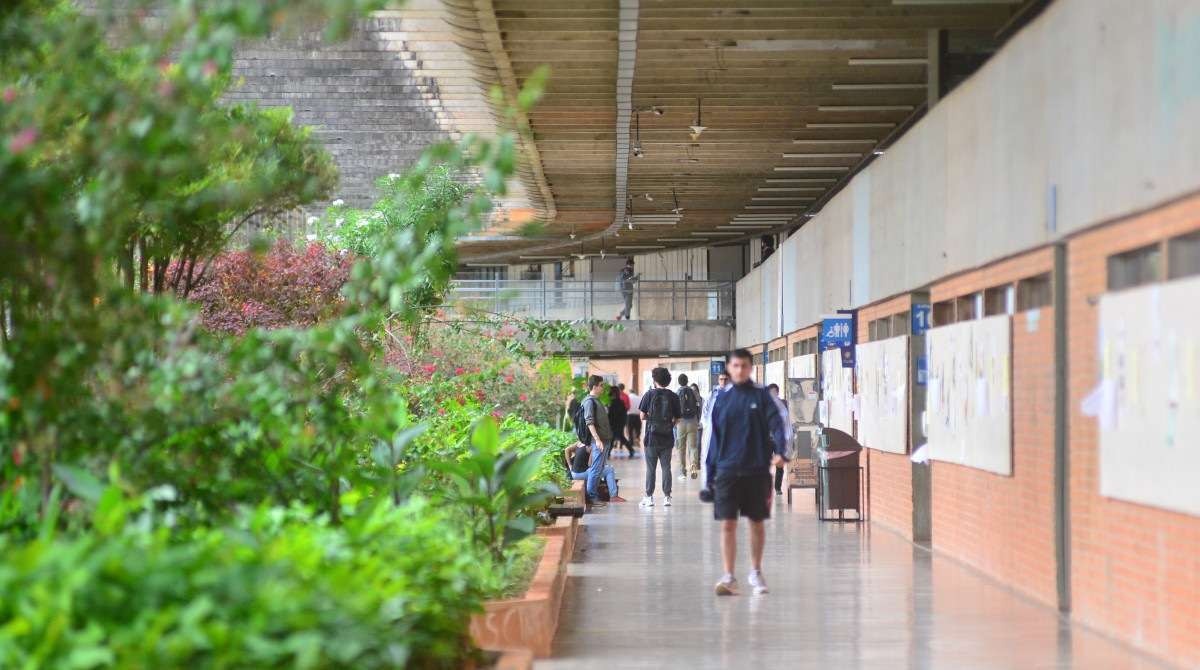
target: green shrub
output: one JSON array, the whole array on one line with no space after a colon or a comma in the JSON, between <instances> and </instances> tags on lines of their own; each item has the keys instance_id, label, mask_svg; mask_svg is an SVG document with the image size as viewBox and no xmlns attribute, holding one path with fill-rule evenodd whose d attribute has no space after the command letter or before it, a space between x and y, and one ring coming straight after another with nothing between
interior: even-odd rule
<instances>
[{"instance_id":1,"label":"green shrub","mask_svg":"<svg viewBox=\"0 0 1200 670\"><path fill-rule=\"evenodd\" d=\"M469 616L478 609L485 589L495 590L495 578L485 573L466 538L434 506L418 498L399 508L380 504L346 516L340 528L312 519L311 509L262 508L242 516L236 525L177 533L117 524L112 536L95 531L67 538L43 537L23 545L0 537L0 668L458 668L472 653L468 635Z\"/></svg>"}]
</instances>

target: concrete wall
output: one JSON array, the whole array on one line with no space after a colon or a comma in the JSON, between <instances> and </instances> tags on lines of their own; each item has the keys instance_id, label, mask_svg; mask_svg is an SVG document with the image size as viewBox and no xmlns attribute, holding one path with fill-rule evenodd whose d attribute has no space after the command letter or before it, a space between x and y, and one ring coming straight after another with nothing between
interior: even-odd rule
<instances>
[{"instance_id":1,"label":"concrete wall","mask_svg":"<svg viewBox=\"0 0 1200 670\"><path fill-rule=\"evenodd\" d=\"M335 159L342 177L335 196L354 206L368 205L375 193L374 180L389 173L400 172L413 163L428 145L447 136L435 116L436 87L429 78L414 76L409 64L412 57L404 42L394 39L402 24L401 18L376 16L361 21L349 39L329 45L314 35L292 39L275 39L249 45L237 50L233 76L242 80L227 96L230 101L255 103L263 107L292 106L295 124L310 126Z\"/></svg>"},{"instance_id":2,"label":"concrete wall","mask_svg":"<svg viewBox=\"0 0 1200 670\"><path fill-rule=\"evenodd\" d=\"M964 82L781 246L784 268L794 263L802 275L785 291L783 331L790 331L838 308L857 306L925 285L935 279L1040 245L1095 223L1133 213L1192 191L1200 180L1200 68L1200 5L1192 0L1057 0L968 81ZM761 333L761 310L738 300L750 319L739 319L738 343L749 344L776 335ZM742 281L762 287L779 266L763 264Z\"/></svg>"}]
</instances>

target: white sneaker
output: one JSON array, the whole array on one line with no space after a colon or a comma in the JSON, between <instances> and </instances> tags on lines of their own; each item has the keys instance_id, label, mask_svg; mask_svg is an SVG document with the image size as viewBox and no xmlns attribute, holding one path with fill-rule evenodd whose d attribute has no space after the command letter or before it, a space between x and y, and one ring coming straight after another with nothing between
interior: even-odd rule
<instances>
[{"instance_id":1,"label":"white sneaker","mask_svg":"<svg viewBox=\"0 0 1200 670\"><path fill-rule=\"evenodd\" d=\"M664 506L668 506L668 507L672 505L672 500L671 496L667 495L669 496L665 496L664 502Z\"/></svg>"},{"instance_id":2,"label":"white sneaker","mask_svg":"<svg viewBox=\"0 0 1200 670\"><path fill-rule=\"evenodd\" d=\"M654 502L653 497L649 496L645 496L638 505L641 507L646 508L654 506Z\"/></svg>"},{"instance_id":3,"label":"white sneaker","mask_svg":"<svg viewBox=\"0 0 1200 670\"><path fill-rule=\"evenodd\" d=\"M752 571L748 577L748 583L752 586L754 595L766 595L769 591L764 579L759 571Z\"/></svg>"},{"instance_id":4,"label":"white sneaker","mask_svg":"<svg viewBox=\"0 0 1200 670\"><path fill-rule=\"evenodd\" d=\"M738 594L736 581L731 575L726 575L719 581L715 585L714 591L717 596L734 596Z\"/></svg>"},{"instance_id":5,"label":"white sneaker","mask_svg":"<svg viewBox=\"0 0 1200 670\"><path fill-rule=\"evenodd\" d=\"M688 477L686 473L684 473L679 475L678 479L681 481L686 481Z\"/></svg>"}]
</instances>

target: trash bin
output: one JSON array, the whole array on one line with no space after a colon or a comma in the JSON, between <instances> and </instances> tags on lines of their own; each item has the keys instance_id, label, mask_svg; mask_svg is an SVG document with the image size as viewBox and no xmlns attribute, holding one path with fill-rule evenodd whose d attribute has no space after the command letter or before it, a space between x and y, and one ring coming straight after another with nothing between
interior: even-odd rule
<instances>
[{"instance_id":1,"label":"trash bin","mask_svg":"<svg viewBox=\"0 0 1200 670\"><path fill-rule=\"evenodd\" d=\"M818 516L820 520L858 521L865 520L865 473L860 461L862 446L846 433L837 429L825 428L820 433L818 455L817 497ZM855 517L848 519L844 516L847 510L855 511Z\"/></svg>"}]
</instances>

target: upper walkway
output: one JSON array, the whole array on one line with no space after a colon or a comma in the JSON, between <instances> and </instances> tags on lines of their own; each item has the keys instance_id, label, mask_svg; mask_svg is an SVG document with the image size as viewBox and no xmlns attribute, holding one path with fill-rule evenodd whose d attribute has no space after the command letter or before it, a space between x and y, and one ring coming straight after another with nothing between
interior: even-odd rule
<instances>
[{"instance_id":1,"label":"upper walkway","mask_svg":"<svg viewBox=\"0 0 1200 670\"><path fill-rule=\"evenodd\" d=\"M956 562L923 549L876 525L816 521L810 494L800 490L792 508L777 500L768 526L764 572L772 592L759 598L747 594L745 576L748 568L745 523L740 533L737 576L744 594L730 599L713 596L712 585L720 575L719 530L709 507L697 501L698 482L673 480L675 506L640 509L637 505L643 480L643 461L615 461L623 495L631 500L590 513L570 574L553 659L537 664L543 669L724 668L874 668L1019 669L1050 668L1162 668L1160 664L1106 638L1067 622L1051 609L1029 601Z\"/></svg>"}]
</instances>

